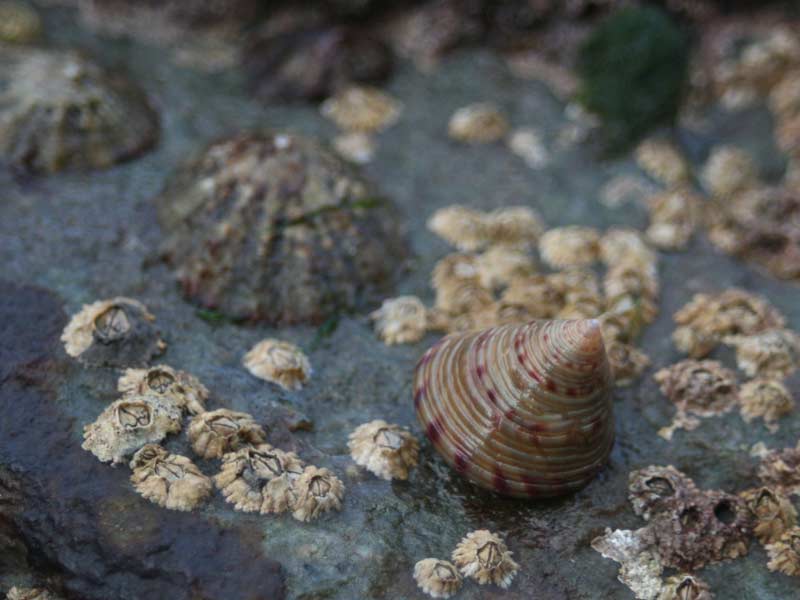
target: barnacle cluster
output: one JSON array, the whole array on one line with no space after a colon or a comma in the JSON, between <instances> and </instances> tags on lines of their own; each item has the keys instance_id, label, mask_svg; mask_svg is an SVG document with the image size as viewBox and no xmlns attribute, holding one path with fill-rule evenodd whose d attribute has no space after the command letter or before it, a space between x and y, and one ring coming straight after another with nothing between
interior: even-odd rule
<instances>
[{"instance_id":1,"label":"barnacle cluster","mask_svg":"<svg viewBox=\"0 0 800 600\"><path fill-rule=\"evenodd\" d=\"M205 403L209 394L208 389L194 376L184 371L174 369L166 365L158 365L145 369L126 369L118 381L117 390L124 396L154 395L165 398L183 410L193 415L205 412Z\"/></svg>"},{"instance_id":2,"label":"barnacle cluster","mask_svg":"<svg viewBox=\"0 0 800 600\"><path fill-rule=\"evenodd\" d=\"M147 444L135 453L129 465L132 471L131 480L137 492L150 501L169 509L185 511L193 510L209 496L213 488L211 480L203 474L191 460L183 456L172 454L157 444Z\"/></svg>"},{"instance_id":3,"label":"barnacle cluster","mask_svg":"<svg viewBox=\"0 0 800 600\"><path fill-rule=\"evenodd\" d=\"M779 379L786 377L795 371L800 363L800 336L792 330L786 329L772 329L750 335L739 335L724 337L723 342L736 348L737 366L750 377L757 375Z\"/></svg>"},{"instance_id":4,"label":"barnacle cluster","mask_svg":"<svg viewBox=\"0 0 800 600\"><path fill-rule=\"evenodd\" d=\"M278 323L322 322L341 309L353 307L365 293L389 286L408 252L402 226L390 201L382 197L346 163L311 139L285 133L245 133L217 141L179 168L156 201L158 214L165 236L165 256L172 264L186 296L229 317Z\"/></svg>"},{"instance_id":5,"label":"barnacle cluster","mask_svg":"<svg viewBox=\"0 0 800 600\"><path fill-rule=\"evenodd\" d=\"M256 377L276 384L287 390L300 390L311 376L312 370L309 360L303 352L296 346L290 343L276 339L268 338L258 343L243 356L243 363L246 369Z\"/></svg>"},{"instance_id":6,"label":"barnacle cluster","mask_svg":"<svg viewBox=\"0 0 800 600\"><path fill-rule=\"evenodd\" d=\"M419 451L419 443L411 433L397 425L389 424L382 420L376 420L364 424L358 427L350 434L348 444L353 460L377 476L387 480L396 479L404 480L408 478L409 470L417 465L417 458Z\"/></svg>"},{"instance_id":7,"label":"barnacle cluster","mask_svg":"<svg viewBox=\"0 0 800 600\"><path fill-rule=\"evenodd\" d=\"M89 365L120 367L145 364L149 359L163 351L167 345L160 339L159 333L154 324L155 318L142 303L132 299L121 297L107 299L83 306L81 310L70 319L61 336L67 354Z\"/></svg>"},{"instance_id":8,"label":"barnacle cluster","mask_svg":"<svg viewBox=\"0 0 800 600\"><path fill-rule=\"evenodd\" d=\"M105 168L139 154L154 144L158 136L158 119L141 91L121 75L105 71L98 65L73 51L51 51L3 45L0 51L0 159L23 170L35 172L55 172L66 168L79 169Z\"/></svg>"},{"instance_id":9,"label":"barnacle cluster","mask_svg":"<svg viewBox=\"0 0 800 600\"><path fill-rule=\"evenodd\" d=\"M509 123L501 111L494 105L490 103L475 103L461 108L454 112L450 119L448 126L448 133L451 138L458 141L468 143L488 143L497 141L504 137L509 129Z\"/></svg>"}]
</instances>

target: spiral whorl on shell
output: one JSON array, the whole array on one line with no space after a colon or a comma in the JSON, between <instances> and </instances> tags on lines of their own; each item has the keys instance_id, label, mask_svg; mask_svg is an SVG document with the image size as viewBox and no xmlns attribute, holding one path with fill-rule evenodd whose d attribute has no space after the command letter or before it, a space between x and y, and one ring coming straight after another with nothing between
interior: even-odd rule
<instances>
[{"instance_id":1,"label":"spiral whorl on shell","mask_svg":"<svg viewBox=\"0 0 800 600\"><path fill-rule=\"evenodd\" d=\"M414 399L417 415L434 447L454 469L475 484L505 495L520 497L544 497L569 493L586 485L606 462L613 444L614 428L610 392L612 383L599 323L595 320L536 320L524 325L509 325L447 336L427 351L415 370Z\"/></svg>"}]
</instances>

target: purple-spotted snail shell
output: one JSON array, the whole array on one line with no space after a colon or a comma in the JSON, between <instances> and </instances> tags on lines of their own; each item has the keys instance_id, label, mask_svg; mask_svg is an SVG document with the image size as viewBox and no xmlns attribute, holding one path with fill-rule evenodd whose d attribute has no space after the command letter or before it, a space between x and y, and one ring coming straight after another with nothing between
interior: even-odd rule
<instances>
[{"instance_id":1,"label":"purple-spotted snail shell","mask_svg":"<svg viewBox=\"0 0 800 600\"><path fill-rule=\"evenodd\" d=\"M570 493L588 484L606 462L614 442L614 426L611 396L612 382L599 322L590 320L536 320L524 325L510 325L446 336L427 351L417 365L414 382L414 402L418 418L433 445L450 466L473 483L504 495L519 497L545 497Z\"/></svg>"}]
</instances>

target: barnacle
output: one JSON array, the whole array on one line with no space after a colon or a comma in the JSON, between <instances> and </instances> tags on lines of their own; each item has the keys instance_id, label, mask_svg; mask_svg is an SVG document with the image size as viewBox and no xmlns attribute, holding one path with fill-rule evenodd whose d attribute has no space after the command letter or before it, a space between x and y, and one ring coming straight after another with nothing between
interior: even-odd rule
<instances>
[{"instance_id":1,"label":"barnacle","mask_svg":"<svg viewBox=\"0 0 800 600\"><path fill-rule=\"evenodd\" d=\"M408 478L409 470L416 465L419 449L419 444L415 437L408 431L396 425L389 424L382 420L375 420L359 426L350 434L348 444L353 460L377 476L387 480L396 479L404 480Z\"/></svg>"},{"instance_id":2,"label":"barnacle","mask_svg":"<svg viewBox=\"0 0 800 600\"><path fill-rule=\"evenodd\" d=\"M768 486L777 492L789 495L800 495L800 441L796 447L770 451L761 457L761 463L758 471L758 475L764 485Z\"/></svg>"},{"instance_id":3,"label":"barnacle","mask_svg":"<svg viewBox=\"0 0 800 600\"><path fill-rule=\"evenodd\" d=\"M26 44L34 41L41 36L42 27L40 18L34 9L25 3L14 0L1 0L0 5L0 42Z\"/></svg>"},{"instance_id":4,"label":"barnacle","mask_svg":"<svg viewBox=\"0 0 800 600\"><path fill-rule=\"evenodd\" d=\"M605 311L605 301L601 294L595 294L586 293L582 294L570 294L563 308L556 314L556 318L561 319L588 319L600 316Z\"/></svg>"},{"instance_id":5,"label":"barnacle","mask_svg":"<svg viewBox=\"0 0 800 600\"><path fill-rule=\"evenodd\" d=\"M783 315L766 300L760 296L738 289L732 288L715 295L703 294L695 294L691 301L673 315L674 321L679 325L673 333L673 340L677 348L695 358L703 358L727 335L751 335L769 329L783 327L785 320Z\"/></svg>"},{"instance_id":6,"label":"barnacle","mask_svg":"<svg viewBox=\"0 0 800 600\"><path fill-rule=\"evenodd\" d=\"M633 202L656 193L657 189L655 185L641 177L625 174L621 174L613 177L604 184L600 191L600 203L609 208L617 208L629 202Z\"/></svg>"},{"instance_id":7,"label":"barnacle","mask_svg":"<svg viewBox=\"0 0 800 600\"><path fill-rule=\"evenodd\" d=\"M740 412L745 421L749 422L756 418L763 417L765 425L773 434L778 428L777 419L791 412L794 407L794 400L789 390L779 379L757 378L743 384L740 389Z\"/></svg>"},{"instance_id":8,"label":"barnacle","mask_svg":"<svg viewBox=\"0 0 800 600\"><path fill-rule=\"evenodd\" d=\"M179 407L162 397L151 395L129 395L109 405L94 422L84 428L84 441L81 447L91 452L102 462L120 463L128 456L146 444L160 442L167 434L180 432L182 425L181 420L182 414Z\"/></svg>"},{"instance_id":9,"label":"barnacle","mask_svg":"<svg viewBox=\"0 0 800 600\"><path fill-rule=\"evenodd\" d=\"M641 312L629 299L622 308L618 304L615 310L608 310L597 318L601 324L604 338L607 344L614 342L630 343L637 338L643 323L641 316Z\"/></svg>"},{"instance_id":10,"label":"barnacle","mask_svg":"<svg viewBox=\"0 0 800 600\"><path fill-rule=\"evenodd\" d=\"M662 393L681 411L705 417L722 414L731 410L738 401L738 387L735 374L722 366L719 362L710 360L699 361L691 359L687 359L657 371L653 378L659 385Z\"/></svg>"},{"instance_id":11,"label":"barnacle","mask_svg":"<svg viewBox=\"0 0 800 600\"><path fill-rule=\"evenodd\" d=\"M210 495L213 487L211 480L207 477L186 457L173 454L156 444L147 444L135 453L129 467L133 470L131 480L135 488L144 498L168 509L187 511L193 510Z\"/></svg>"},{"instance_id":12,"label":"barnacle","mask_svg":"<svg viewBox=\"0 0 800 600\"><path fill-rule=\"evenodd\" d=\"M747 553L749 537L753 527L753 518L744 501L737 496L718 491L701 491L682 497L676 497L666 500L664 509L653 515L646 530L646 537L653 545L665 566L690 571L698 570L707 564L736 558Z\"/></svg>"},{"instance_id":13,"label":"barnacle","mask_svg":"<svg viewBox=\"0 0 800 600\"><path fill-rule=\"evenodd\" d=\"M751 157L741 149L730 146L720 146L714 148L703 169L702 176L705 186L712 195L716 197L724 198L752 187L757 183L757 173Z\"/></svg>"},{"instance_id":14,"label":"barnacle","mask_svg":"<svg viewBox=\"0 0 800 600\"><path fill-rule=\"evenodd\" d=\"M380 308L370 313L369 318L375 322L375 328L380 338L388 345L418 342L424 336L428 325L427 312L425 307L418 297L409 295L384 300Z\"/></svg>"},{"instance_id":15,"label":"barnacle","mask_svg":"<svg viewBox=\"0 0 800 600\"><path fill-rule=\"evenodd\" d=\"M238 450L226 453L222 458L221 470L214 478L216 484L228 502L234 505L236 510L245 512L278 513L293 509L297 495L296 483L303 472L304 464L294 453L281 451L267 444L260 444L255 446L246 445Z\"/></svg>"},{"instance_id":16,"label":"barnacle","mask_svg":"<svg viewBox=\"0 0 800 600\"><path fill-rule=\"evenodd\" d=\"M462 579L455 566L451 562L433 558L427 558L419 561L415 565L413 574L415 580L422 591L434 598L449 598L459 590L462 584Z\"/></svg>"},{"instance_id":17,"label":"barnacle","mask_svg":"<svg viewBox=\"0 0 800 600\"><path fill-rule=\"evenodd\" d=\"M506 288L501 296L500 302L507 307L514 306L522 308L533 318L553 318L565 306L565 299L563 295L548 277L543 275L534 275L529 277L516 279Z\"/></svg>"},{"instance_id":18,"label":"barnacle","mask_svg":"<svg viewBox=\"0 0 800 600\"><path fill-rule=\"evenodd\" d=\"M669 187L681 185L687 182L689 178L689 169L686 161L676 147L666 141L653 139L646 139L636 148L635 155L636 161L639 167L654 179Z\"/></svg>"},{"instance_id":19,"label":"barnacle","mask_svg":"<svg viewBox=\"0 0 800 600\"><path fill-rule=\"evenodd\" d=\"M779 492L768 487L762 487L743 491L739 494L755 517L756 521L754 533L758 540L764 545L776 542L789 528L797 525L797 512L789 499Z\"/></svg>"},{"instance_id":20,"label":"barnacle","mask_svg":"<svg viewBox=\"0 0 800 600\"><path fill-rule=\"evenodd\" d=\"M524 251L502 245L497 245L489 248L477 257L476 266L479 280L482 286L487 289L494 290L506 286L516 279L533 275L536 269L532 258Z\"/></svg>"},{"instance_id":21,"label":"barnacle","mask_svg":"<svg viewBox=\"0 0 800 600\"><path fill-rule=\"evenodd\" d=\"M320 323L333 314L356 306L363 294L389 287L408 251L403 226L392 203L346 163L313 139L287 133L243 133L214 142L184 162L173 174L155 201L164 238L164 252L187 298L233 319L260 320L275 324L307 322Z\"/></svg>"},{"instance_id":22,"label":"barnacle","mask_svg":"<svg viewBox=\"0 0 800 600\"><path fill-rule=\"evenodd\" d=\"M599 259L599 233L593 228L578 226L567 226L548 230L541 237L539 241L539 251L542 260L551 267L559 269L569 267L583 267L591 265Z\"/></svg>"},{"instance_id":23,"label":"barnacle","mask_svg":"<svg viewBox=\"0 0 800 600\"><path fill-rule=\"evenodd\" d=\"M250 373L259 378L269 382L275 383L287 390L300 390L311 376L312 370L309 360L303 352L296 346L290 343L272 338L268 338L256 344L243 356L243 364Z\"/></svg>"},{"instance_id":24,"label":"barnacle","mask_svg":"<svg viewBox=\"0 0 800 600\"><path fill-rule=\"evenodd\" d=\"M118 381L117 388L124 396L149 394L164 397L175 403L181 409L195 415L205 411L204 404L209 394L208 389L194 376L186 372L174 369L165 365L159 365L146 369L126 369Z\"/></svg>"},{"instance_id":25,"label":"barnacle","mask_svg":"<svg viewBox=\"0 0 800 600\"><path fill-rule=\"evenodd\" d=\"M369 133L383 130L395 123L399 118L402 108L402 104L381 90L370 86L350 86L340 91L323 102L320 107L321 114L330 119L340 128L349 131L356 131Z\"/></svg>"},{"instance_id":26,"label":"barnacle","mask_svg":"<svg viewBox=\"0 0 800 600\"><path fill-rule=\"evenodd\" d=\"M219 409L214 411L206 412L197 415L191 420L188 430L188 437L194 451L199 457L207 459L220 458L225 453L247 444L259 444L265 440L265 435L262 429L249 414L237 412L226 409Z\"/></svg>"},{"instance_id":27,"label":"barnacle","mask_svg":"<svg viewBox=\"0 0 800 600\"><path fill-rule=\"evenodd\" d=\"M635 513L649 521L652 516L666 509L668 500L675 498L685 498L697 492L697 488L692 479L669 464L668 466L651 466L636 470L630 472L628 481L629 499Z\"/></svg>"},{"instance_id":28,"label":"barnacle","mask_svg":"<svg viewBox=\"0 0 800 600\"><path fill-rule=\"evenodd\" d=\"M476 103L461 108L454 112L450 119L448 126L448 133L450 137L460 142L473 143L487 143L494 142L505 136L509 128L508 121L496 106L490 103Z\"/></svg>"},{"instance_id":29,"label":"barnacle","mask_svg":"<svg viewBox=\"0 0 800 600\"><path fill-rule=\"evenodd\" d=\"M45 589L41 588L22 588L14 586L10 589L6 597L6 600L60 600L60 597Z\"/></svg>"},{"instance_id":30,"label":"barnacle","mask_svg":"<svg viewBox=\"0 0 800 600\"><path fill-rule=\"evenodd\" d=\"M612 530L606 527L604 535L594 538L591 542L591 546L605 558L610 558L620 564L618 579L632 590L637 598L654 598L660 591L662 587L661 575L663 571L663 567L657 554L650 548L644 538L642 529L636 531L626 530Z\"/></svg>"},{"instance_id":31,"label":"barnacle","mask_svg":"<svg viewBox=\"0 0 800 600\"><path fill-rule=\"evenodd\" d=\"M533 169L541 169L547 166L550 161L550 156L548 151L541 138L541 134L536 128L526 127L513 130L508 138L507 144L510 150L525 161L528 166Z\"/></svg>"},{"instance_id":32,"label":"barnacle","mask_svg":"<svg viewBox=\"0 0 800 600\"><path fill-rule=\"evenodd\" d=\"M525 206L508 206L485 213L483 217L484 225L484 233L487 245L502 245L510 247L526 248L534 246L544 230L544 226L541 217L533 210Z\"/></svg>"},{"instance_id":33,"label":"barnacle","mask_svg":"<svg viewBox=\"0 0 800 600\"><path fill-rule=\"evenodd\" d=\"M648 240L655 246L662 249L672 250L685 248L698 225L701 218L701 208L700 199L687 189L675 189L652 197L648 201L650 216L650 224L646 232Z\"/></svg>"},{"instance_id":34,"label":"barnacle","mask_svg":"<svg viewBox=\"0 0 800 600\"><path fill-rule=\"evenodd\" d=\"M155 317L149 313L143 303L122 296L85 305L69 322L62 333L61 339L64 343L67 354L89 365L110 366L119 367L145 363L153 356L163 351L165 345L153 323Z\"/></svg>"},{"instance_id":35,"label":"barnacle","mask_svg":"<svg viewBox=\"0 0 800 600\"><path fill-rule=\"evenodd\" d=\"M782 79L771 91L769 97L769 106L773 113L780 119L784 119L789 118L800 113L800 70L796 69L786 73Z\"/></svg>"},{"instance_id":36,"label":"barnacle","mask_svg":"<svg viewBox=\"0 0 800 600\"><path fill-rule=\"evenodd\" d=\"M616 385L621 386L629 385L633 381L638 378L641 374L651 363L650 359L645 353L634 346L622 342L614 341L606 344L606 350L608 357L609 365Z\"/></svg>"},{"instance_id":37,"label":"barnacle","mask_svg":"<svg viewBox=\"0 0 800 600\"><path fill-rule=\"evenodd\" d=\"M480 283L480 278L478 269L479 265L478 257L474 254L458 253L451 253L439 260L434 267L432 273L431 282L434 289L438 289L453 283L464 281L468 281L474 283Z\"/></svg>"},{"instance_id":38,"label":"barnacle","mask_svg":"<svg viewBox=\"0 0 800 600\"><path fill-rule=\"evenodd\" d=\"M656 303L659 293L659 285L655 265L644 267L637 263L623 261L610 267L603 279L603 290L607 298L611 300L624 296L630 297L634 303L640 302L652 304L652 310L657 311Z\"/></svg>"},{"instance_id":39,"label":"barnacle","mask_svg":"<svg viewBox=\"0 0 800 600\"><path fill-rule=\"evenodd\" d=\"M452 554L453 562L464 576L473 578L480 584L493 583L503 588L509 587L520 566L512 558L512 553L508 550L504 541L497 535L487 530L477 530L467 534L456 547Z\"/></svg>"},{"instance_id":40,"label":"barnacle","mask_svg":"<svg viewBox=\"0 0 800 600\"><path fill-rule=\"evenodd\" d=\"M328 469L308 465L295 483L296 499L293 509L293 517L299 521L308 522L331 510L340 510L345 489L344 484Z\"/></svg>"},{"instance_id":41,"label":"barnacle","mask_svg":"<svg viewBox=\"0 0 800 600\"><path fill-rule=\"evenodd\" d=\"M787 575L794 576L800 576L800 527L794 526L782 535L779 540L766 546L769 561L767 565L770 571L779 571Z\"/></svg>"},{"instance_id":42,"label":"barnacle","mask_svg":"<svg viewBox=\"0 0 800 600\"><path fill-rule=\"evenodd\" d=\"M588 269L578 268L569 268L564 270L547 275L547 279L558 292L568 301L573 297L582 296L600 296L600 288L598 279L594 272Z\"/></svg>"},{"instance_id":43,"label":"barnacle","mask_svg":"<svg viewBox=\"0 0 800 600\"><path fill-rule=\"evenodd\" d=\"M479 211L459 205L453 205L438 210L427 220L427 228L444 240L460 250L471 251L480 249L486 242L486 235L484 214Z\"/></svg>"},{"instance_id":44,"label":"barnacle","mask_svg":"<svg viewBox=\"0 0 800 600\"><path fill-rule=\"evenodd\" d=\"M377 148L377 144L374 138L367 134L359 132L339 134L332 141L332 146L338 155L351 163L360 164L365 164L371 162L375 155Z\"/></svg>"},{"instance_id":45,"label":"barnacle","mask_svg":"<svg viewBox=\"0 0 800 600\"><path fill-rule=\"evenodd\" d=\"M780 378L788 376L797 369L800 358L800 336L788 329L773 329L746 336L740 335L728 336L723 339L724 343L735 347L737 364L740 369L750 376L760 376Z\"/></svg>"},{"instance_id":46,"label":"barnacle","mask_svg":"<svg viewBox=\"0 0 800 600\"><path fill-rule=\"evenodd\" d=\"M685 573L668 577L665 581L657 600L712 600L713 596L707 583L700 579L690 574Z\"/></svg>"},{"instance_id":47,"label":"barnacle","mask_svg":"<svg viewBox=\"0 0 800 600\"><path fill-rule=\"evenodd\" d=\"M599 251L600 259L608 268L623 262L633 265L637 265L645 271L653 269L657 262L657 255L649 246L640 232L634 229L622 228L610 228L599 240Z\"/></svg>"},{"instance_id":48,"label":"barnacle","mask_svg":"<svg viewBox=\"0 0 800 600\"><path fill-rule=\"evenodd\" d=\"M78 53L64 50L48 51L29 48L18 48L5 45L0 50L0 155L12 165L32 172L54 172L67 168L82 169L105 168L130 158L152 146L158 137L158 119L141 91L121 75L105 71Z\"/></svg>"},{"instance_id":49,"label":"barnacle","mask_svg":"<svg viewBox=\"0 0 800 600\"><path fill-rule=\"evenodd\" d=\"M482 286L479 281L466 280L456 280L436 288L435 307L453 316L461 315L467 313L475 313L492 306L494 299L491 291Z\"/></svg>"}]
</instances>

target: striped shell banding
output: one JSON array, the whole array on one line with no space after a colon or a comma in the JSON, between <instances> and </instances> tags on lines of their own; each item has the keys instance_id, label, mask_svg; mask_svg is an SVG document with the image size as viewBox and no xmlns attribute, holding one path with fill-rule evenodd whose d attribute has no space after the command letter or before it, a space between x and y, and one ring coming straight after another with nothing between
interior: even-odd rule
<instances>
[{"instance_id":1,"label":"striped shell banding","mask_svg":"<svg viewBox=\"0 0 800 600\"><path fill-rule=\"evenodd\" d=\"M425 353L415 370L414 401L417 415L429 439L451 467L475 484L505 495L520 497L546 497L569 493L587 485L607 460L613 444L614 430L610 392L611 378L599 323L595 320L537 320L524 325L508 325L475 332L448 335Z\"/></svg>"}]
</instances>

